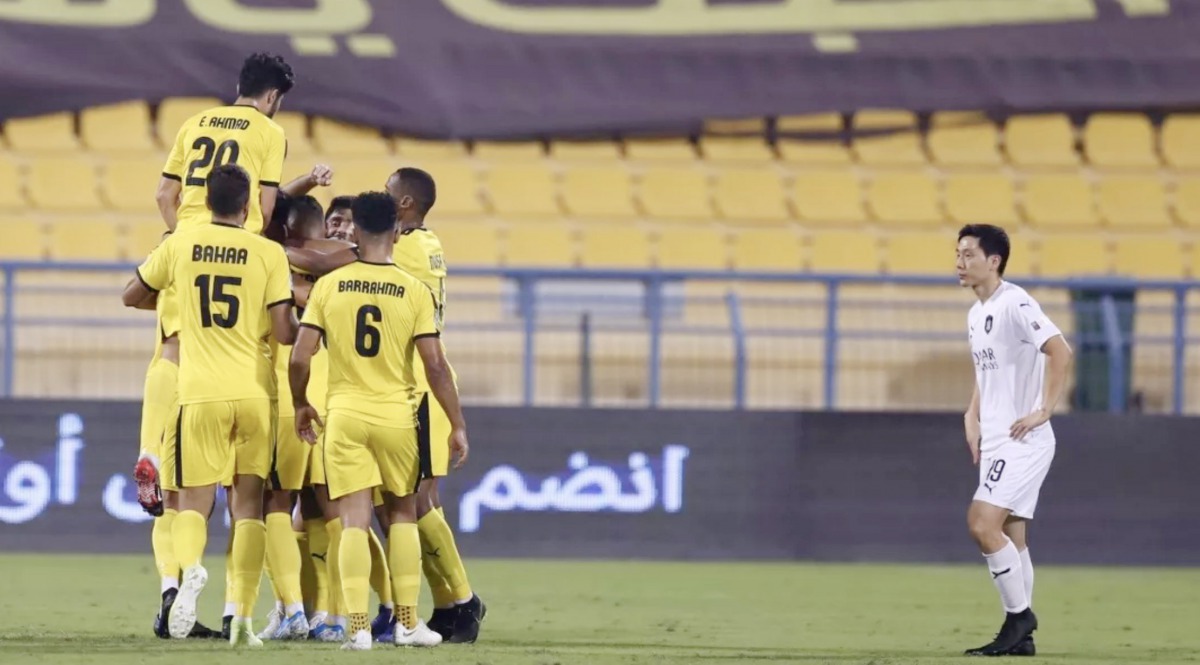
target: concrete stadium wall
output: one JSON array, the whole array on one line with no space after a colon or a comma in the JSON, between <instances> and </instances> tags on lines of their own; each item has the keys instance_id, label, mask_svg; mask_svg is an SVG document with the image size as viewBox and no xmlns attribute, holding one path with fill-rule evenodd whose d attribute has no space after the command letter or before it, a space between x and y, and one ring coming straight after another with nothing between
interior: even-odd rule
<instances>
[{"instance_id":1,"label":"concrete stadium wall","mask_svg":"<svg viewBox=\"0 0 1200 665\"><path fill-rule=\"evenodd\" d=\"M964 513L977 481L961 436L961 416L951 414L781 413L478 408L469 410L473 447L470 465L449 477L442 490L447 512L466 556L869 561L974 562L979 559L965 533ZM1200 513L1193 490L1200 463L1200 419L1066 414L1054 419L1059 446L1030 537L1040 561L1058 563L1200 565ZM139 405L133 402L0 401L0 551L143 552L149 549L149 529L128 476L137 451ZM215 528L209 551L223 549L224 530Z\"/></svg>"}]
</instances>

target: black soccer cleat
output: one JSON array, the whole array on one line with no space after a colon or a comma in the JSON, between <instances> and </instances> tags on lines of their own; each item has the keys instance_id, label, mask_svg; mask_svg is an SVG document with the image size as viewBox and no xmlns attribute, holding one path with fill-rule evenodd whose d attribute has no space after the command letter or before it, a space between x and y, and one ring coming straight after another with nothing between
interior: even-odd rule
<instances>
[{"instance_id":1,"label":"black soccer cleat","mask_svg":"<svg viewBox=\"0 0 1200 665\"><path fill-rule=\"evenodd\" d=\"M162 593L162 599L159 614L155 617L154 626L154 634L161 639L169 639L169 634L167 620L178 592L178 589L168 589Z\"/></svg>"},{"instance_id":2,"label":"black soccer cleat","mask_svg":"<svg viewBox=\"0 0 1200 665\"><path fill-rule=\"evenodd\" d=\"M230 639L232 621L234 617L231 615L223 616L222 623L222 629L220 633L220 638L227 641Z\"/></svg>"},{"instance_id":3,"label":"black soccer cleat","mask_svg":"<svg viewBox=\"0 0 1200 665\"><path fill-rule=\"evenodd\" d=\"M188 636L189 639L218 639L222 637L221 632L209 628L198 622L196 622Z\"/></svg>"},{"instance_id":4,"label":"black soccer cleat","mask_svg":"<svg viewBox=\"0 0 1200 665\"><path fill-rule=\"evenodd\" d=\"M455 609L457 614L452 632L447 641L454 644L473 643L477 640L482 621L487 612L486 607L478 595L473 595L469 602L459 605Z\"/></svg>"},{"instance_id":5,"label":"black soccer cleat","mask_svg":"<svg viewBox=\"0 0 1200 665\"><path fill-rule=\"evenodd\" d=\"M967 650L963 655L972 656L999 656L1008 655L1027 639L1031 638L1038 625L1037 619L1031 609L1027 609L1019 613L1008 613L1000 631L992 642L984 646Z\"/></svg>"},{"instance_id":6,"label":"black soccer cleat","mask_svg":"<svg viewBox=\"0 0 1200 665\"><path fill-rule=\"evenodd\" d=\"M1020 643L1010 651L1007 655L1014 656L1024 656L1031 657L1036 655L1036 649L1033 637L1031 634L1029 637Z\"/></svg>"},{"instance_id":7,"label":"black soccer cleat","mask_svg":"<svg viewBox=\"0 0 1200 665\"><path fill-rule=\"evenodd\" d=\"M444 642L449 642L452 637L458 614L458 607L451 607L449 608L435 608L433 613L427 624L428 628L441 635Z\"/></svg>"}]
</instances>

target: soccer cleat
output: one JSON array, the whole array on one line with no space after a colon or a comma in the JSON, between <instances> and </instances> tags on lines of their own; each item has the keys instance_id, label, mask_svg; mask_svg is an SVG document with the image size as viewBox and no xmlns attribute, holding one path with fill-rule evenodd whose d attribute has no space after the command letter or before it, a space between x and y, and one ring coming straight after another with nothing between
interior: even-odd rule
<instances>
[{"instance_id":1,"label":"soccer cleat","mask_svg":"<svg viewBox=\"0 0 1200 665\"><path fill-rule=\"evenodd\" d=\"M207 581L207 572L201 565L195 565L184 571L181 585L170 608L168 616L168 631L171 638L178 639L183 639L189 636L196 622L196 602Z\"/></svg>"},{"instance_id":2,"label":"soccer cleat","mask_svg":"<svg viewBox=\"0 0 1200 665\"><path fill-rule=\"evenodd\" d=\"M458 614L458 607L450 607L448 608L436 608L427 624L429 628L443 637L443 640L449 642L451 639Z\"/></svg>"},{"instance_id":3,"label":"soccer cleat","mask_svg":"<svg viewBox=\"0 0 1200 665\"><path fill-rule=\"evenodd\" d=\"M263 642L253 631L251 618L234 618L231 625L231 629L229 641L230 645L234 647L249 647L254 648L263 646Z\"/></svg>"},{"instance_id":4,"label":"soccer cleat","mask_svg":"<svg viewBox=\"0 0 1200 665\"><path fill-rule=\"evenodd\" d=\"M222 620L222 629L220 633L220 638L227 641L230 639L231 631L231 626L233 619L233 615L225 615Z\"/></svg>"},{"instance_id":5,"label":"soccer cleat","mask_svg":"<svg viewBox=\"0 0 1200 665\"><path fill-rule=\"evenodd\" d=\"M323 642L341 642L345 640L345 629L338 625L322 624L312 631L312 635L313 639Z\"/></svg>"},{"instance_id":6,"label":"soccer cleat","mask_svg":"<svg viewBox=\"0 0 1200 665\"><path fill-rule=\"evenodd\" d=\"M394 641L394 632L397 619L393 618L386 628L374 638L378 642L390 643Z\"/></svg>"},{"instance_id":7,"label":"soccer cleat","mask_svg":"<svg viewBox=\"0 0 1200 665\"><path fill-rule=\"evenodd\" d=\"M1031 634L1028 638L1021 642L1008 653L1009 656L1036 656L1036 649L1033 637Z\"/></svg>"},{"instance_id":8,"label":"soccer cleat","mask_svg":"<svg viewBox=\"0 0 1200 665\"><path fill-rule=\"evenodd\" d=\"M283 622L284 617L282 608L277 605L268 613L268 623L266 627L257 634L260 639L278 639L274 637Z\"/></svg>"},{"instance_id":9,"label":"soccer cleat","mask_svg":"<svg viewBox=\"0 0 1200 665\"><path fill-rule=\"evenodd\" d=\"M394 642L395 646L434 647L440 645L443 641L441 635L429 629L424 621L418 621L418 625L414 629L410 630L399 624L394 627Z\"/></svg>"},{"instance_id":10,"label":"soccer cleat","mask_svg":"<svg viewBox=\"0 0 1200 665\"><path fill-rule=\"evenodd\" d=\"M209 628L198 622L194 626L188 637L190 639L211 639L222 638L222 633Z\"/></svg>"},{"instance_id":11,"label":"soccer cleat","mask_svg":"<svg viewBox=\"0 0 1200 665\"><path fill-rule=\"evenodd\" d=\"M309 620L309 627L310 633L309 637L312 638L312 633L316 631L318 627L325 624L328 613L324 611L320 611L315 613Z\"/></svg>"},{"instance_id":12,"label":"soccer cleat","mask_svg":"<svg viewBox=\"0 0 1200 665\"><path fill-rule=\"evenodd\" d=\"M349 639L342 644L341 650L353 650L362 651L371 650L373 645L373 639L371 633L367 630L360 630Z\"/></svg>"},{"instance_id":13,"label":"soccer cleat","mask_svg":"<svg viewBox=\"0 0 1200 665\"><path fill-rule=\"evenodd\" d=\"M157 517L163 515L163 500L156 466L150 457L141 457L135 465L134 476L137 488L138 502L148 514Z\"/></svg>"},{"instance_id":14,"label":"soccer cleat","mask_svg":"<svg viewBox=\"0 0 1200 665\"><path fill-rule=\"evenodd\" d=\"M392 609L380 604L378 609L378 613L371 624L370 631L373 638L382 641L382 635L387 632L391 632L389 630L394 621L394 613Z\"/></svg>"},{"instance_id":15,"label":"soccer cleat","mask_svg":"<svg viewBox=\"0 0 1200 665\"><path fill-rule=\"evenodd\" d=\"M154 632L157 637L164 639L170 638L167 619L170 615L171 609L179 590L175 589L168 589L162 593L162 599L160 608L160 612L156 615L154 623Z\"/></svg>"},{"instance_id":16,"label":"soccer cleat","mask_svg":"<svg viewBox=\"0 0 1200 665\"><path fill-rule=\"evenodd\" d=\"M477 595L473 595L469 602L456 606L456 615L452 634L448 641L452 643L474 643L477 639L483 619L486 615L486 607Z\"/></svg>"},{"instance_id":17,"label":"soccer cleat","mask_svg":"<svg viewBox=\"0 0 1200 665\"><path fill-rule=\"evenodd\" d=\"M308 637L309 629L309 624L307 619L303 612L298 612L282 621L273 633L270 639L279 640L303 640Z\"/></svg>"},{"instance_id":18,"label":"soccer cleat","mask_svg":"<svg viewBox=\"0 0 1200 665\"><path fill-rule=\"evenodd\" d=\"M1000 656L1007 655L1027 639L1031 638L1038 625L1037 619L1031 609L1028 608L1019 613L1008 613L1000 630L993 641L987 645L965 651L966 656Z\"/></svg>"}]
</instances>

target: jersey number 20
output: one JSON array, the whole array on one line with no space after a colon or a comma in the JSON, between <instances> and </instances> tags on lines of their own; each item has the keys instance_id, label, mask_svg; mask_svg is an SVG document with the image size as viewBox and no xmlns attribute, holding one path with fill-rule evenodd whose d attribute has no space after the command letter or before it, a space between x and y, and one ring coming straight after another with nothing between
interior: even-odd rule
<instances>
[{"instance_id":1,"label":"jersey number 20","mask_svg":"<svg viewBox=\"0 0 1200 665\"><path fill-rule=\"evenodd\" d=\"M382 322L382 314L379 307L372 305L364 305L358 309L356 320L355 347L357 353L363 357L376 357L380 350L381 334L379 328L370 324Z\"/></svg>"},{"instance_id":2,"label":"jersey number 20","mask_svg":"<svg viewBox=\"0 0 1200 665\"><path fill-rule=\"evenodd\" d=\"M225 286L239 286L243 283L241 277L202 275L198 275L194 284L199 291L201 324L205 329L215 325L219 327L228 329L235 326L239 315L240 303L236 295L225 293ZM227 314L212 313L212 302L223 303L227 305Z\"/></svg>"},{"instance_id":3,"label":"jersey number 20","mask_svg":"<svg viewBox=\"0 0 1200 665\"><path fill-rule=\"evenodd\" d=\"M189 186L206 186L206 178L194 175L197 169L204 169L210 166L219 166L232 163L236 165L240 150L238 143L232 139L224 141L218 147L212 138L203 136L197 138L192 145L193 150L202 150L200 157L190 163L185 183Z\"/></svg>"}]
</instances>

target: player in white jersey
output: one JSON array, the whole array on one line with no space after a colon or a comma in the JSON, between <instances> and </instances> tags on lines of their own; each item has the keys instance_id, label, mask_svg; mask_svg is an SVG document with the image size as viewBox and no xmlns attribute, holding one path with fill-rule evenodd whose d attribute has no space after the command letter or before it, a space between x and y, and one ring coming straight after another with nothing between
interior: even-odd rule
<instances>
[{"instance_id":1,"label":"player in white jersey","mask_svg":"<svg viewBox=\"0 0 1200 665\"><path fill-rule=\"evenodd\" d=\"M960 229L957 248L957 272L961 285L972 289L978 299L968 315L968 334L975 367L975 390L964 419L966 439L974 462L979 468L979 485L968 511L968 528L986 560L1007 616L1000 631L990 644L966 651L967 655L1035 655L1032 634L1038 626L1031 605L1034 574L1026 538L1026 524L1034 515L1040 489L1053 460L1056 442L1049 419L1064 390L1072 353L1062 334L1025 290L1002 279L1011 246L1005 230L991 225L969 225Z\"/></svg>"}]
</instances>

